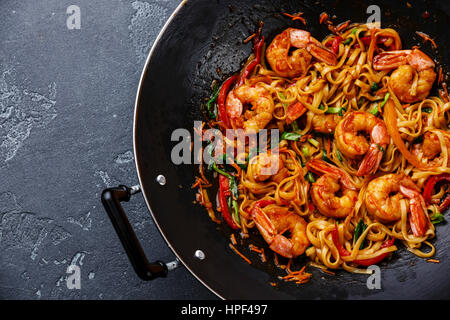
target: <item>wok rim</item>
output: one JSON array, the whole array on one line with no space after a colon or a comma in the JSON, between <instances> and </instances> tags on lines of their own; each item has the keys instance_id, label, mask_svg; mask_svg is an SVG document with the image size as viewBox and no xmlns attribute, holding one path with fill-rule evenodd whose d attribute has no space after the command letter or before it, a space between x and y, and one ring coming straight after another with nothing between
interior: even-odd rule
<instances>
[{"instance_id":1,"label":"wok rim","mask_svg":"<svg viewBox=\"0 0 450 320\"><path fill-rule=\"evenodd\" d=\"M141 188L142 194L148 209L153 220L164 240L168 246L182 264L195 278L220 299L224 300L226 299L213 289L190 268L177 252L168 239L154 214L147 196L142 179L142 177L137 155L137 144L136 140L137 124L137 117L143 86L150 62L163 35L168 27L179 12L186 4L189 0L182 0L175 10L172 13L160 31L154 42L146 59L140 78L135 101L133 124L133 144L134 160L140 188Z\"/></svg>"}]
</instances>

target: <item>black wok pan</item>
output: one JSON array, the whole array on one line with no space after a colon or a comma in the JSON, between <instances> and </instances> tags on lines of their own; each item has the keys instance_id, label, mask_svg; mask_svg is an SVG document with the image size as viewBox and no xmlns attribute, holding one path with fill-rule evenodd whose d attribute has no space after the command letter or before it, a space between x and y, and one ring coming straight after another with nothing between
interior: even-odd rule
<instances>
[{"instance_id":1,"label":"black wok pan","mask_svg":"<svg viewBox=\"0 0 450 320\"><path fill-rule=\"evenodd\" d=\"M215 79L221 81L227 76L238 71L251 52L251 45L242 41L257 29L258 21L264 21L263 35L270 41L277 33L288 27L304 28L320 39L330 32L318 22L319 14L325 10L336 23L350 19L354 22L365 22L369 16L366 11L369 5L376 4L381 8L382 27L394 27L400 34L405 48L420 44L423 50L442 64L445 71L449 61L448 50L450 42L449 24L450 6L443 1L409 1L410 7L403 1L349 1L211 0L191 0L182 2L164 28L154 45L145 65L137 95L134 124L134 149L140 187L129 188L124 186L105 190L102 196L103 203L139 276L147 280L166 275L170 267L162 262L149 263L145 257L120 205L120 201L128 201L131 195L141 190L156 224L170 247L182 263L206 286L221 298L230 299L384 299L450 298L449 228L447 223L437 226L437 238L431 241L437 246L436 257L441 260L441 264L432 264L416 257L402 248L392 256L390 261L381 263L381 289L369 290L366 285L368 276L339 271L332 276L310 267L313 277L309 283L300 286L278 279L286 273L277 268L269 257L269 263L263 264L255 253L248 252L248 241L238 245L239 250L252 260L251 266L228 247L230 230L225 223L219 226L212 222L203 208L193 203L195 193L191 188L198 167L194 165L174 165L171 160L171 151L176 142L171 141L171 133L178 128L185 128L192 132L194 120L203 120L199 107L209 95L211 82ZM294 13L303 11L308 23L306 27L283 16L281 12ZM422 45L421 39L415 34L416 30L429 34L439 46L435 51L429 44ZM306 261L300 258L296 266L302 266ZM260 236L255 235L253 241L260 241ZM428 19L423 16L425 11L429 12Z\"/></svg>"}]
</instances>

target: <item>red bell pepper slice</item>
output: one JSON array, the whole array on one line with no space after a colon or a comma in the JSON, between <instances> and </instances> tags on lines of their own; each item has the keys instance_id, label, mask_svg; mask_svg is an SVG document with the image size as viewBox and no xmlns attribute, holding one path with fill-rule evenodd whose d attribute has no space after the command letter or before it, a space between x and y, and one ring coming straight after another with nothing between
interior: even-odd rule
<instances>
[{"instance_id":1,"label":"red bell pepper slice","mask_svg":"<svg viewBox=\"0 0 450 320\"><path fill-rule=\"evenodd\" d=\"M390 253L390 252L386 253L385 253L378 256L370 259L358 260L354 260L353 262L363 266L368 266L376 264L380 262L387 257ZM392 246L393 244L394 246L395 239L393 238L386 240L381 246L380 248L387 248Z\"/></svg>"},{"instance_id":2,"label":"red bell pepper slice","mask_svg":"<svg viewBox=\"0 0 450 320\"><path fill-rule=\"evenodd\" d=\"M227 96L231 86L237 81L238 77L239 76L235 75L227 79L223 84L219 92L217 103L218 103L218 120L222 121L227 128L231 128L230 122L228 118L228 116L226 112L226 108L225 104Z\"/></svg>"},{"instance_id":3,"label":"red bell pepper slice","mask_svg":"<svg viewBox=\"0 0 450 320\"><path fill-rule=\"evenodd\" d=\"M371 42L371 36L365 36L360 38L361 42L366 46L369 46ZM385 44L385 42L391 37L385 36L379 36L381 37L377 37L377 44ZM394 43L387 48L390 50L395 50ZM356 44L355 45L356 47ZM359 45L358 46L359 48Z\"/></svg>"},{"instance_id":4,"label":"red bell pepper slice","mask_svg":"<svg viewBox=\"0 0 450 320\"><path fill-rule=\"evenodd\" d=\"M360 39L362 43L366 46L370 45L371 40L371 36L363 36L365 37L361 37Z\"/></svg>"},{"instance_id":5,"label":"red bell pepper slice","mask_svg":"<svg viewBox=\"0 0 450 320\"><path fill-rule=\"evenodd\" d=\"M331 233L333 242L338 250L340 255L343 256L349 256L352 254L346 250L339 241L339 235L337 225L336 225L334 229ZM354 260L351 262L364 266L368 266L379 263L380 262L390 254L388 253L384 253L374 258L361 260ZM387 248L393 245L394 245L395 240L394 238L386 240L386 241L382 244L380 248Z\"/></svg>"},{"instance_id":6,"label":"red bell pepper slice","mask_svg":"<svg viewBox=\"0 0 450 320\"><path fill-rule=\"evenodd\" d=\"M228 205L226 198L226 194L230 194L229 179L223 175L219 175L219 194L218 198L220 207L222 212L222 215L224 219L231 228L236 230L240 228L239 227L234 221L232 218Z\"/></svg>"},{"instance_id":7,"label":"red bell pepper slice","mask_svg":"<svg viewBox=\"0 0 450 320\"><path fill-rule=\"evenodd\" d=\"M450 174L448 173L443 173L443 174L430 177L427 181L424 187L423 196L425 202L429 204L431 201L431 197L435 186L438 182L443 181L450 181ZM450 195L447 195L447 196L441 204L439 208L441 212L445 211L450 205Z\"/></svg>"},{"instance_id":8,"label":"red bell pepper slice","mask_svg":"<svg viewBox=\"0 0 450 320\"><path fill-rule=\"evenodd\" d=\"M332 42L332 47L331 45L332 51L336 54L337 54L339 50L339 45L340 43L343 39L339 36L338 36L334 38Z\"/></svg>"},{"instance_id":9,"label":"red bell pepper slice","mask_svg":"<svg viewBox=\"0 0 450 320\"><path fill-rule=\"evenodd\" d=\"M261 50L262 46L264 43L264 36L254 42L253 50L255 55L255 59L252 60L246 67L242 73L238 82L238 86L239 86L245 83L245 81L248 77L253 71L260 62L261 58Z\"/></svg>"},{"instance_id":10,"label":"red bell pepper slice","mask_svg":"<svg viewBox=\"0 0 450 320\"><path fill-rule=\"evenodd\" d=\"M337 248L340 255L343 256L349 256L350 254L342 245L339 241L339 234L337 224L334 229L333 229L331 233L333 242L336 247Z\"/></svg>"},{"instance_id":11,"label":"red bell pepper slice","mask_svg":"<svg viewBox=\"0 0 450 320\"><path fill-rule=\"evenodd\" d=\"M450 205L450 195L447 195L446 197L440 205L439 208L440 212L444 212Z\"/></svg>"}]
</instances>

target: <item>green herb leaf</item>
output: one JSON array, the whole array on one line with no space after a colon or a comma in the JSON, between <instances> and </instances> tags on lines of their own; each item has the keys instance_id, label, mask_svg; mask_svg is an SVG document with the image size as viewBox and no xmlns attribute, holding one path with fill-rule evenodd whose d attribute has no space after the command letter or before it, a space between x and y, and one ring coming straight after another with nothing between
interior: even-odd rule
<instances>
[{"instance_id":1,"label":"green herb leaf","mask_svg":"<svg viewBox=\"0 0 450 320\"><path fill-rule=\"evenodd\" d=\"M378 104L377 102L375 106L371 108L369 112L374 115L376 116L377 115L379 110L378 108Z\"/></svg>"},{"instance_id":2,"label":"green herb leaf","mask_svg":"<svg viewBox=\"0 0 450 320\"><path fill-rule=\"evenodd\" d=\"M380 106L380 110L382 109L387 102L390 96L390 93L386 93L386 94L383 101Z\"/></svg>"},{"instance_id":3,"label":"green herb leaf","mask_svg":"<svg viewBox=\"0 0 450 320\"><path fill-rule=\"evenodd\" d=\"M279 95L282 99L286 99L286 96L282 93L280 92L278 93ZM283 106L285 110L286 110L286 109L288 106L288 104L284 103L282 103Z\"/></svg>"},{"instance_id":4,"label":"green herb leaf","mask_svg":"<svg viewBox=\"0 0 450 320\"><path fill-rule=\"evenodd\" d=\"M323 160L331 164L334 164L332 160L328 158L327 154L325 150L323 150L322 160Z\"/></svg>"},{"instance_id":5,"label":"green herb leaf","mask_svg":"<svg viewBox=\"0 0 450 320\"><path fill-rule=\"evenodd\" d=\"M293 132L283 132L283 134L281 136L281 140L286 140L295 141L299 140L302 136L303 135Z\"/></svg>"},{"instance_id":6,"label":"green herb leaf","mask_svg":"<svg viewBox=\"0 0 450 320\"><path fill-rule=\"evenodd\" d=\"M238 184L234 176L231 176L231 178L229 178L229 182L230 190L234 199L238 199L239 195L238 190Z\"/></svg>"},{"instance_id":7,"label":"green herb leaf","mask_svg":"<svg viewBox=\"0 0 450 320\"><path fill-rule=\"evenodd\" d=\"M385 153L385 149L381 146L378 144L376 144L377 148L381 151L382 151L383 155Z\"/></svg>"},{"instance_id":8,"label":"green herb leaf","mask_svg":"<svg viewBox=\"0 0 450 320\"><path fill-rule=\"evenodd\" d=\"M342 43L345 45L347 45L351 43L352 42L352 38L348 38Z\"/></svg>"},{"instance_id":9,"label":"green herb leaf","mask_svg":"<svg viewBox=\"0 0 450 320\"><path fill-rule=\"evenodd\" d=\"M363 97L361 97L358 102L358 107L361 107L363 104L365 100L365 98Z\"/></svg>"},{"instance_id":10,"label":"green herb leaf","mask_svg":"<svg viewBox=\"0 0 450 320\"><path fill-rule=\"evenodd\" d=\"M233 209L233 217L236 223L240 226L241 222L240 224L239 209L237 200L233 200L232 203Z\"/></svg>"},{"instance_id":11,"label":"green herb leaf","mask_svg":"<svg viewBox=\"0 0 450 320\"><path fill-rule=\"evenodd\" d=\"M367 225L365 224L363 219L361 219L357 225L355 229L354 238L353 243L355 244L358 240L359 238L364 232L367 228ZM365 241L362 241L360 248L359 248L360 250L364 248Z\"/></svg>"},{"instance_id":12,"label":"green herb leaf","mask_svg":"<svg viewBox=\"0 0 450 320\"><path fill-rule=\"evenodd\" d=\"M223 170L218 167L214 161L212 163L212 169L218 173L225 176L226 177L231 180L231 179L235 178L232 175Z\"/></svg>"},{"instance_id":13,"label":"green herb leaf","mask_svg":"<svg viewBox=\"0 0 450 320\"><path fill-rule=\"evenodd\" d=\"M422 108L422 111L426 113L431 114L433 110L433 108L431 107L424 107L426 108Z\"/></svg>"},{"instance_id":14,"label":"green herb leaf","mask_svg":"<svg viewBox=\"0 0 450 320\"><path fill-rule=\"evenodd\" d=\"M372 93L378 90L378 88L379 88L377 83L375 82L373 82L373 83L370 88L370 89Z\"/></svg>"},{"instance_id":15,"label":"green herb leaf","mask_svg":"<svg viewBox=\"0 0 450 320\"><path fill-rule=\"evenodd\" d=\"M337 156L340 162L341 161L342 163L343 159L342 155L338 149L336 149Z\"/></svg>"},{"instance_id":16,"label":"green herb leaf","mask_svg":"<svg viewBox=\"0 0 450 320\"><path fill-rule=\"evenodd\" d=\"M317 148L318 148L320 144L317 140L311 138L307 140L308 142Z\"/></svg>"},{"instance_id":17,"label":"green herb leaf","mask_svg":"<svg viewBox=\"0 0 450 320\"><path fill-rule=\"evenodd\" d=\"M383 101L382 101L380 105L378 102L376 104L369 112L374 115L377 115L380 110L381 112L381 110L387 102L390 96L390 93L386 93L386 94Z\"/></svg>"},{"instance_id":18,"label":"green herb leaf","mask_svg":"<svg viewBox=\"0 0 450 320\"><path fill-rule=\"evenodd\" d=\"M211 143L205 147L205 150L207 153L211 158L210 162L208 164L208 170L213 170L214 161L213 154L214 148L213 143Z\"/></svg>"},{"instance_id":19,"label":"green herb leaf","mask_svg":"<svg viewBox=\"0 0 450 320\"><path fill-rule=\"evenodd\" d=\"M309 149L306 147L302 147L302 153L303 153L305 157L309 157L310 156Z\"/></svg>"},{"instance_id":20,"label":"green herb leaf","mask_svg":"<svg viewBox=\"0 0 450 320\"><path fill-rule=\"evenodd\" d=\"M313 175L309 170L307 174L306 174L305 178L308 182L313 183L316 181Z\"/></svg>"},{"instance_id":21,"label":"green herb leaf","mask_svg":"<svg viewBox=\"0 0 450 320\"><path fill-rule=\"evenodd\" d=\"M339 107L330 107L330 109L329 107L325 113L330 114L335 114L342 113L343 108Z\"/></svg>"},{"instance_id":22,"label":"green herb leaf","mask_svg":"<svg viewBox=\"0 0 450 320\"><path fill-rule=\"evenodd\" d=\"M213 119L216 119L217 115L217 104L214 102L217 100L220 90L220 86L216 83L213 89L213 91L210 97L210 98L206 104L206 108L208 112L208 116Z\"/></svg>"},{"instance_id":23,"label":"green herb leaf","mask_svg":"<svg viewBox=\"0 0 450 320\"><path fill-rule=\"evenodd\" d=\"M445 220L444 216L439 212L436 212L431 218L431 222L434 224L438 224L444 222Z\"/></svg>"}]
</instances>

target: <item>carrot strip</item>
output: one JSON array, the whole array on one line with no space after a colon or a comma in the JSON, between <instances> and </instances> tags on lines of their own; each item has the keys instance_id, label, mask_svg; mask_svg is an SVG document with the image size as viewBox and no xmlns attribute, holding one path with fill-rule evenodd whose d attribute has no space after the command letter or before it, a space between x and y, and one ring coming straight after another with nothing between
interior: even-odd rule
<instances>
[{"instance_id":1,"label":"carrot strip","mask_svg":"<svg viewBox=\"0 0 450 320\"><path fill-rule=\"evenodd\" d=\"M385 87L380 89L374 94L376 95L380 95L385 93L389 90L387 89L389 88Z\"/></svg>"},{"instance_id":2,"label":"carrot strip","mask_svg":"<svg viewBox=\"0 0 450 320\"><path fill-rule=\"evenodd\" d=\"M300 21L305 25L306 25L306 21L305 18L301 17L303 14L303 12L298 13L293 15L286 13L281 13L284 15L292 19L292 21L298 20Z\"/></svg>"},{"instance_id":3,"label":"carrot strip","mask_svg":"<svg viewBox=\"0 0 450 320\"><path fill-rule=\"evenodd\" d=\"M350 20L347 20L347 21L343 23L336 27L336 31L339 32L347 27L348 27L348 26L350 22Z\"/></svg>"},{"instance_id":4,"label":"carrot strip","mask_svg":"<svg viewBox=\"0 0 450 320\"><path fill-rule=\"evenodd\" d=\"M251 35L243 41L244 44L248 43L250 41L256 36L257 36L257 33L254 33Z\"/></svg>"},{"instance_id":5,"label":"carrot strip","mask_svg":"<svg viewBox=\"0 0 450 320\"><path fill-rule=\"evenodd\" d=\"M438 81L438 85L440 85L440 84L443 80L443 72L442 67L439 67L439 72Z\"/></svg>"},{"instance_id":6,"label":"carrot strip","mask_svg":"<svg viewBox=\"0 0 450 320\"><path fill-rule=\"evenodd\" d=\"M267 258L265 254L264 249L262 249L261 258L263 263L267 262Z\"/></svg>"},{"instance_id":7,"label":"carrot strip","mask_svg":"<svg viewBox=\"0 0 450 320\"><path fill-rule=\"evenodd\" d=\"M196 177L196 181L195 182L192 186L191 188L194 189L198 187L201 183L202 182L200 178Z\"/></svg>"},{"instance_id":8,"label":"carrot strip","mask_svg":"<svg viewBox=\"0 0 450 320\"><path fill-rule=\"evenodd\" d=\"M261 249L257 247L252 244L250 244L249 247L250 250L261 254L262 253L263 253L262 249Z\"/></svg>"},{"instance_id":9,"label":"carrot strip","mask_svg":"<svg viewBox=\"0 0 450 320\"><path fill-rule=\"evenodd\" d=\"M237 173L240 177L241 172L241 168L233 161L231 164L231 166L233 166L237 171Z\"/></svg>"},{"instance_id":10,"label":"carrot strip","mask_svg":"<svg viewBox=\"0 0 450 320\"><path fill-rule=\"evenodd\" d=\"M319 23L321 24L328 21L329 15L325 12L324 12L320 14Z\"/></svg>"},{"instance_id":11,"label":"carrot strip","mask_svg":"<svg viewBox=\"0 0 450 320\"><path fill-rule=\"evenodd\" d=\"M440 263L440 260L436 259L429 259L425 261L435 263Z\"/></svg>"},{"instance_id":12,"label":"carrot strip","mask_svg":"<svg viewBox=\"0 0 450 320\"><path fill-rule=\"evenodd\" d=\"M240 252L233 246L234 245L230 243L229 246L230 248L244 260L249 264L251 264L251 261Z\"/></svg>"},{"instance_id":13,"label":"carrot strip","mask_svg":"<svg viewBox=\"0 0 450 320\"><path fill-rule=\"evenodd\" d=\"M237 243L236 239L234 234L232 233L230 237L231 243L234 245L238 244Z\"/></svg>"},{"instance_id":14,"label":"carrot strip","mask_svg":"<svg viewBox=\"0 0 450 320\"><path fill-rule=\"evenodd\" d=\"M326 269L321 269L322 272L335 276L333 275L337 275L335 273Z\"/></svg>"},{"instance_id":15,"label":"carrot strip","mask_svg":"<svg viewBox=\"0 0 450 320\"><path fill-rule=\"evenodd\" d=\"M422 32L418 31L416 31L416 34L420 36L425 42L430 41L434 48L437 48L437 46L434 40L431 38L426 34Z\"/></svg>"},{"instance_id":16,"label":"carrot strip","mask_svg":"<svg viewBox=\"0 0 450 320\"><path fill-rule=\"evenodd\" d=\"M446 83L442 83L442 89L439 90L439 94L442 99L446 102L449 102L449 96Z\"/></svg>"},{"instance_id":17,"label":"carrot strip","mask_svg":"<svg viewBox=\"0 0 450 320\"><path fill-rule=\"evenodd\" d=\"M308 273L305 272L306 266L304 266L298 271L292 271L290 268L290 264L292 259L290 259L288 263L288 265L286 269L288 273L289 274L281 278L284 280L289 281L293 281L297 284L303 284L309 282L310 278L311 278L312 274Z\"/></svg>"}]
</instances>

